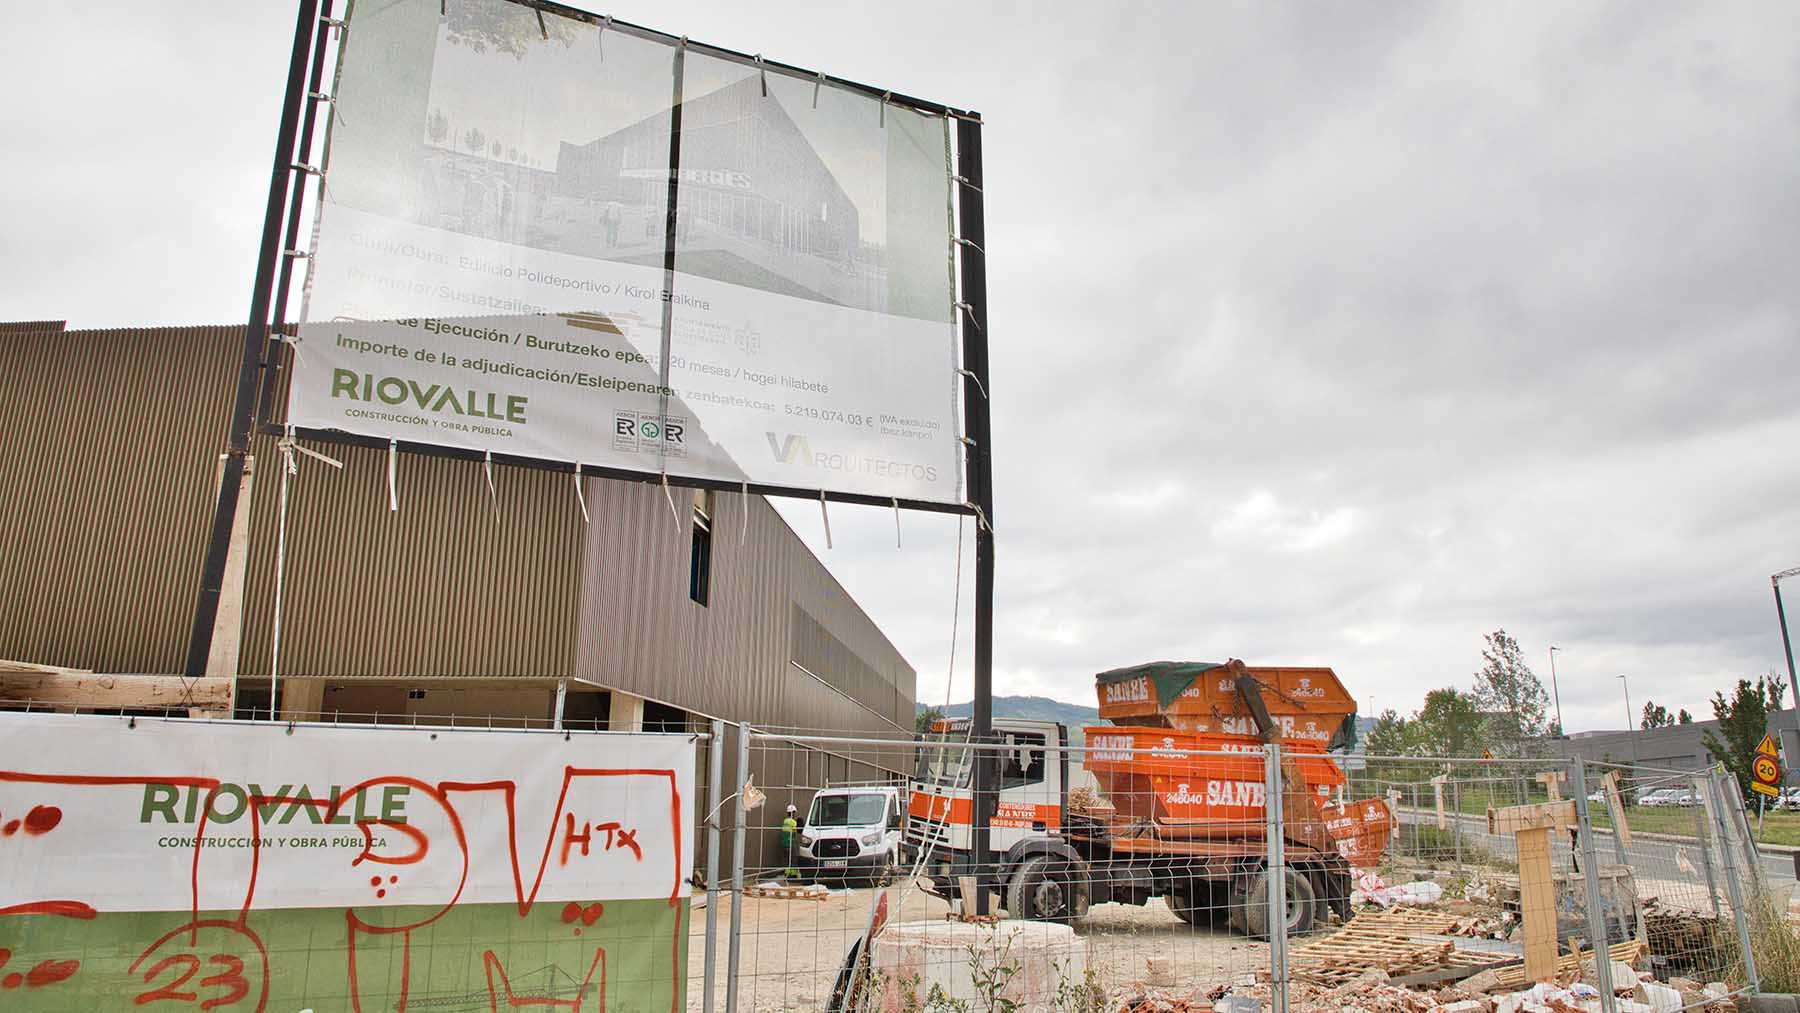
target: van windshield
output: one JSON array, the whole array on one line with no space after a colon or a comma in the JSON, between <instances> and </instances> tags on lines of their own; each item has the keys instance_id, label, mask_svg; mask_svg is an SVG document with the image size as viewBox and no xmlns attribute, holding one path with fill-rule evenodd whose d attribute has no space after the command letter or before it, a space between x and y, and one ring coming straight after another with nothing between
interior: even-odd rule
<instances>
[{"instance_id":1,"label":"van windshield","mask_svg":"<svg viewBox=\"0 0 1800 1013\"><path fill-rule=\"evenodd\" d=\"M882 794L819 795L814 798L807 822L808 827L836 827L878 825L885 823L886 813L886 796Z\"/></svg>"},{"instance_id":2,"label":"van windshield","mask_svg":"<svg viewBox=\"0 0 1800 1013\"><path fill-rule=\"evenodd\" d=\"M966 739L961 736L953 740L948 734L937 733L932 735L921 744L919 762L921 779L925 782L948 787L966 787L972 770L971 751L966 744Z\"/></svg>"}]
</instances>

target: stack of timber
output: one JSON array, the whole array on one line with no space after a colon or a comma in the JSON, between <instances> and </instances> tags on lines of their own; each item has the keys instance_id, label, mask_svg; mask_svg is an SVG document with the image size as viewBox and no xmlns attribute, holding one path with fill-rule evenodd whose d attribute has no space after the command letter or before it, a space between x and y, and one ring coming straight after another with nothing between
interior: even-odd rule
<instances>
[{"instance_id":1,"label":"stack of timber","mask_svg":"<svg viewBox=\"0 0 1800 1013\"><path fill-rule=\"evenodd\" d=\"M1499 991L1520 991L1532 984L1526 977L1524 967L1521 963L1498 968L1495 972ZM1647 944L1640 939L1610 946L1609 953L1612 960L1635 967L1639 965L1647 950ZM1582 960L1592 960L1592 954L1569 953L1559 957L1555 969L1555 978L1560 979L1580 975Z\"/></svg>"}]
</instances>

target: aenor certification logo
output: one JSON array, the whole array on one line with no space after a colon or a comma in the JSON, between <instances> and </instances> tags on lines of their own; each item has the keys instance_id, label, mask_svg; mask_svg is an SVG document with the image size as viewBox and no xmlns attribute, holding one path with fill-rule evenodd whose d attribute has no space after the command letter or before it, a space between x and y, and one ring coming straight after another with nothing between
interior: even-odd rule
<instances>
[{"instance_id":1,"label":"aenor certification logo","mask_svg":"<svg viewBox=\"0 0 1800 1013\"><path fill-rule=\"evenodd\" d=\"M632 453L657 452L673 457L687 457L686 433L690 423L687 417L620 410L614 412L613 447L615 451Z\"/></svg>"}]
</instances>

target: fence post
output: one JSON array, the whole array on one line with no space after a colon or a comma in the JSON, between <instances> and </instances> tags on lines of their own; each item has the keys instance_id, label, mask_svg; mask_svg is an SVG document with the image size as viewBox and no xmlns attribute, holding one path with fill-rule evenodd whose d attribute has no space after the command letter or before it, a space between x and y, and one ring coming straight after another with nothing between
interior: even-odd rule
<instances>
[{"instance_id":1,"label":"fence post","mask_svg":"<svg viewBox=\"0 0 1800 1013\"><path fill-rule=\"evenodd\" d=\"M1285 876L1285 852L1280 744L1270 743L1265 748L1265 796L1268 903L1268 929L1271 975L1271 1013L1288 1013L1288 979Z\"/></svg>"},{"instance_id":2,"label":"fence post","mask_svg":"<svg viewBox=\"0 0 1800 1013\"><path fill-rule=\"evenodd\" d=\"M738 993L742 910L745 894L746 835L749 812L745 810L742 796L738 794L734 820L732 866L732 901L728 947L726 993L726 1013L736 1013ZM735 771L732 783L740 794L749 777L750 743L751 730L747 724L738 724L737 729L737 742Z\"/></svg>"},{"instance_id":3,"label":"fence post","mask_svg":"<svg viewBox=\"0 0 1800 1013\"><path fill-rule=\"evenodd\" d=\"M1730 835L1724 824L1726 817L1724 810L1725 794L1719 781L1724 775L1721 764L1708 772L1708 789L1705 810L1714 823L1715 839L1720 841L1729 899L1734 911L1734 922L1737 929L1749 991L1754 994L1760 991L1760 981L1752 950L1747 910L1734 856L1730 852Z\"/></svg>"},{"instance_id":4,"label":"fence post","mask_svg":"<svg viewBox=\"0 0 1800 1013\"><path fill-rule=\"evenodd\" d=\"M706 925L704 943L703 1010L710 1013L716 1010L716 987L715 976L717 917L719 899L718 876L723 790L724 721L714 719L711 723L708 744L708 817L706 827Z\"/></svg>"},{"instance_id":5,"label":"fence post","mask_svg":"<svg viewBox=\"0 0 1800 1013\"><path fill-rule=\"evenodd\" d=\"M1617 1003L1611 971L1611 959L1597 858L1588 803L1584 762L1578 758L1570 761L1577 820L1581 865L1585 874L1590 942L1596 964L1596 976L1603 1013L1617 1013Z\"/></svg>"}]
</instances>

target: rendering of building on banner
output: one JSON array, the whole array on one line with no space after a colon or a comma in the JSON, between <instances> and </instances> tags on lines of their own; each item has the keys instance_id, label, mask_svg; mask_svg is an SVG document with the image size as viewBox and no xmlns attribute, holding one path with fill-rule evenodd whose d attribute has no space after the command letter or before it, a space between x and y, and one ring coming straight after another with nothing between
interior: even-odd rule
<instances>
[{"instance_id":1,"label":"rendering of building on banner","mask_svg":"<svg viewBox=\"0 0 1800 1013\"><path fill-rule=\"evenodd\" d=\"M406 454L397 459L397 511L390 511L386 450L324 443L315 448L343 463L342 471L302 455L289 485L277 716L342 723L431 723L605 730L704 731L709 718L871 737L911 737L916 673L764 498L673 488L674 514L662 486L584 478L586 521L569 472L496 467L491 497L479 462ZM65 330L58 322L0 325L0 398L17 407L0 435L0 587L0 660L105 673L180 673L216 484L217 452L233 392L243 329L225 326ZM272 438L257 438L237 639L231 651L238 718L268 718L281 456ZM805 788L911 772L911 752L898 745L891 756L790 749L753 752L757 783ZM56 391L105 391L105 397L44 395ZM777 812L790 795L771 788Z\"/></svg>"}]
</instances>

